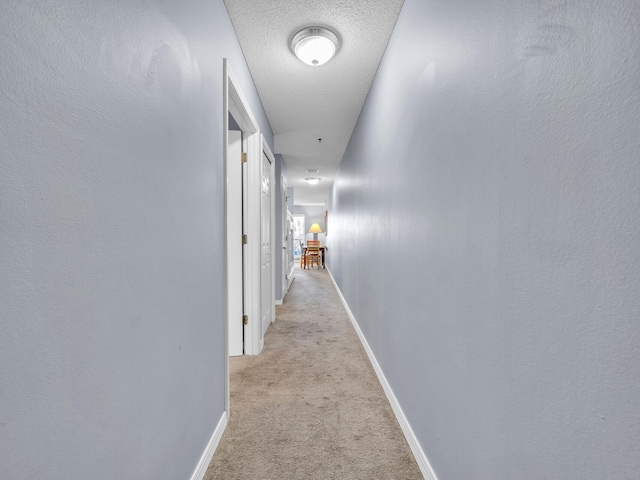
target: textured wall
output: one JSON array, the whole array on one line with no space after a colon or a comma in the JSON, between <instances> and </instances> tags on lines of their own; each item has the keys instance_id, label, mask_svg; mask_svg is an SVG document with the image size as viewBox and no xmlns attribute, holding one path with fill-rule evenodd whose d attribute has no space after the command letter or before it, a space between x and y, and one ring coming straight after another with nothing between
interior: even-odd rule
<instances>
[{"instance_id":1,"label":"textured wall","mask_svg":"<svg viewBox=\"0 0 640 480\"><path fill-rule=\"evenodd\" d=\"M84 2L55 1L4 2L0 19L0 145L0 454L0 479L189 479L224 409L223 293L222 58L228 56L270 143L273 139L222 1L193 0L182 2L134 0Z\"/></svg>"},{"instance_id":2,"label":"textured wall","mask_svg":"<svg viewBox=\"0 0 640 480\"><path fill-rule=\"evenodd\" d=\"M555 0L537 1L407 0L345 156L330 199L329 265L440 480L551 479L636 479L640 468L640 181L640 49L640 8L636 1Z\"/></svg>"}]
</instances>

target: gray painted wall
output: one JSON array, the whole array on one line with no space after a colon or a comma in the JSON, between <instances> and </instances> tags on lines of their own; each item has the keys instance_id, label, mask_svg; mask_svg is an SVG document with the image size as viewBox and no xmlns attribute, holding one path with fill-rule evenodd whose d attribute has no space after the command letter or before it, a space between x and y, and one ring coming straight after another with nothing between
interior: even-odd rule
<instances>
[{"instance_id":1,"label":"gray painted wall","mask_svg":"<svg viewBox=\"0 0 640 480\"><path fill-rule=\"evenodd\" d=\"M0 479L189 479L224 410L223 287L222 58L228 57L270 145L273 138L222 0L72 2L57 0L45 2L6 2L0 16L2 74L0 78L0 307Z\"/></svg>"},{"instance_id":2,"label":"gray painted wall","mask_svg":"<svg viewBox=\"0 0 640 480\"><path fill-rule=\"evenodd\" d=\"M637 157L640 150L640 7L637 1L491 1L407 0L345 156L330 199L329 265L440 480L551 479L637 479L640 466L640 168Z\"/></svg>"}]
</instances>

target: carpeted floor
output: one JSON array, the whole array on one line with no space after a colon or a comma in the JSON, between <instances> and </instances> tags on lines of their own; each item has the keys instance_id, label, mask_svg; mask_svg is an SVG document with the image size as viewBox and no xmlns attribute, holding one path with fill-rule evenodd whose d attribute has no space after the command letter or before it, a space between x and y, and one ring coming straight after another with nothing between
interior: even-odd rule
<instances>
[{"instance_id":1,"label":"carpeted floor","mask_svg":"<svg viewBox=\"0 0 640 480\"><path fill-rule=\"evenodd\" d=\"M264 351L258 356L234 357L230 361L231 414L229 423L205 476L205 480L328 480L419 479L423 478L372 367L342 305L326 270L297 270L296 277L282 305L277 307L277 318L266 334Z\"/></svg>"}]
</instances>

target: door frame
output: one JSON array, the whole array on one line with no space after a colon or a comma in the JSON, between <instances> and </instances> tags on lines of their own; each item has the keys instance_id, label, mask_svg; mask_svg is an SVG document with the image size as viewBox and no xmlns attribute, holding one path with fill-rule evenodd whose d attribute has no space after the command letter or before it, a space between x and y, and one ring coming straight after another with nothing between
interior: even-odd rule
<instances>
[{"instance_id":1,"label":"door frame","mask_svg":"<svg viewBox=\"0 0 640 480\"><path fill-rule=\"evenodd\" d=\"M255 267L260 258L254 254L255 247L259 247L255 233L256 218L259 224L259 211L256 217L255 207L251 208L250 201L259 187L255 180L255 165L259 163L261 152L261 138L257 122L241 89L238 81L227 59L223 58L223 157L224 235L223 273L224 277L224 327L225 395L225 410L229 415L230 407L229 362L229 334L228 330L229 314L227 302L228 292L227 278L228 266L227 228L228 202L227 170L229 114L233 116L243 133L243 150L247 155L247 166L243 170L243 232L248 235L248 243L244 247L243 277L244 291L244 313L249 317L249 324L244 326L244 354L256 354L252 340L252 324L259 323L258 317L254 312L259 301L255 302L255 283L259 281L260 275L259 264ZM254 194L250 194L253 188ZM253 241L250 240L253 233Z\"/></svg>"},{"instance_id":2,"label":"door frame","mask_svg":"<svg viewBox=\"0 0 640 480\"><path fill-rule=\"evenodd\" d=\"M270 148L263 134L261 135L262 151L267 157L270 163L270 183L271 187L270 204L270 240L271 262L271 276L270 289L271 309L272 314L270 323L274 322L276 318L275 305L275 292L276 270L273 262L276 257L275 246L275 238L276 234L275 229L275 200L277 196L275 178L275 157ZM264 344L264 338L261 338L260 352Z\"/></svg>"}]
</instances>

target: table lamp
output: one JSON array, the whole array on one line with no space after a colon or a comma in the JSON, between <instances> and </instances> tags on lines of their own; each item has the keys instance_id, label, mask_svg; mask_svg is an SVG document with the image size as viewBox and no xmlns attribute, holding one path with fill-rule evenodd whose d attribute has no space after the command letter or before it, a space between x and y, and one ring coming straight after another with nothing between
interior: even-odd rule
<instances>
[{"instance_id":1,"label":"table lamp","mask_svg":"<svg viewBox=\"0 0 640 480\"><path fill-rule=\"evenodd\" d=\"M318 240L318 233L321 233L322 231L320 226L316 223L315 223L311 225L309 232L314 234L314 240Z\"/></svg>"}]
</instances>

